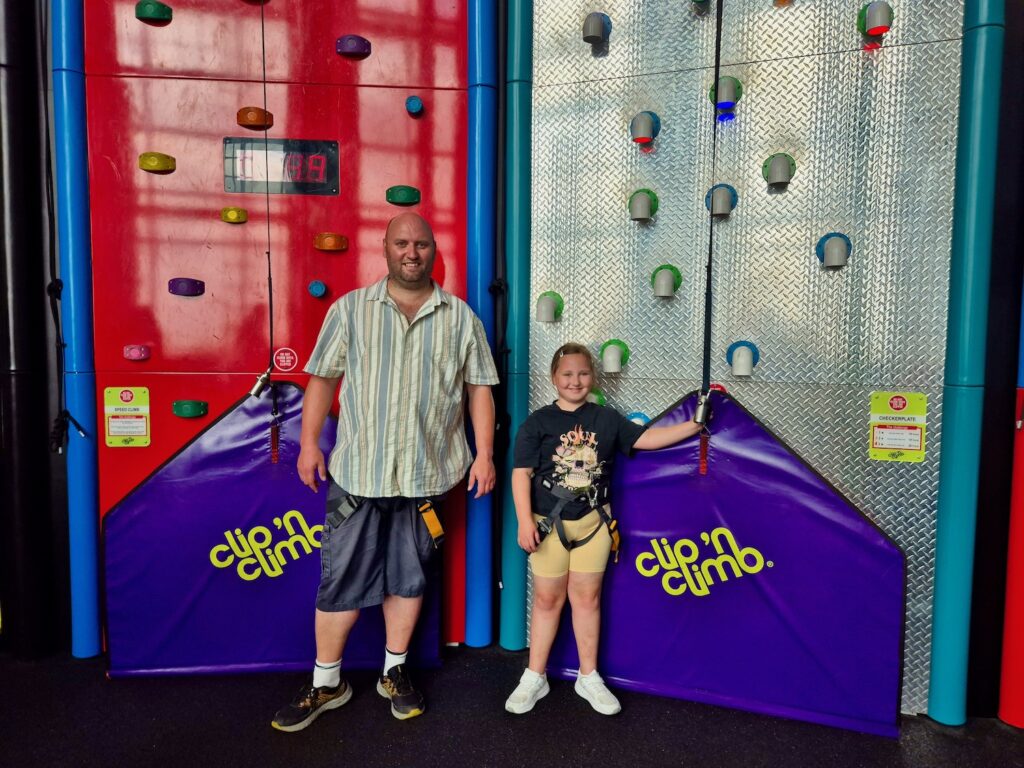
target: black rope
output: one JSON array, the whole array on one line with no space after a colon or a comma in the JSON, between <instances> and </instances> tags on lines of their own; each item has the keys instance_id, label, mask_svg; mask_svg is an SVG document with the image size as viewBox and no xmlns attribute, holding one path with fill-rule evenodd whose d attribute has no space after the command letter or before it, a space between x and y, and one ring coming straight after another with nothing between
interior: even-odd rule
<instances>
[{"instance_id":1,"label":"black rope","mask_svg":"<svg viewBox=\"0 0 1024 768\"><path fill-rule=\"evenodd\" d=\"M266 249L268 296L268 366L266 371L262 376L269 382L274 363L274 316L271 249L271 220L269 152L269 126L264 125L264 138L265 172L267 177L265 187L266 241ZM268 114L265 19L264 1L260 1L261 43L262 77L263 106L264 114ZM273 402L272 417L276 420L278 413L276 389L271 382L271 390Z\"/></svg>"},{"instance_id":2,"label":"black rope","mask_svg":"<svg viewBox=\"0 0 1024 768\"><path fill-rule=\"evenodd\" d=\"M712 309L712 269L714 242L714 218L709 211L709 231L704 310L704 337L701 392L707 394L710 388ZM718 114L717 101L717 88L720 76L721 62L721 44L724 0L719 0L716 4L716 29L714 75L714 93L712 113L713 124L712 143L712 179L716 180Z\"/></svg>"}]
</instances>

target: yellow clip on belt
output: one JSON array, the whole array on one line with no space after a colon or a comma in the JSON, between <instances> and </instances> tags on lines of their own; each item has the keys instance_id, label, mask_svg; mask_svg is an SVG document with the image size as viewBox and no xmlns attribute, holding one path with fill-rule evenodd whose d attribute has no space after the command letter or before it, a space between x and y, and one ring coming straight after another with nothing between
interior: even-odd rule
<instances>
[{"instance_id":1,"label":"yellow clip on belt","mask_svg":"<svg viewBox=\"0 0 1024 768\"><path fill-rule=\"evenodd\" d=\"M444 539L444 531L438 516L431 501L427 500L419 504L418 509L432 538L435 548L438 548Z\"/></svg>"}]
</instances>

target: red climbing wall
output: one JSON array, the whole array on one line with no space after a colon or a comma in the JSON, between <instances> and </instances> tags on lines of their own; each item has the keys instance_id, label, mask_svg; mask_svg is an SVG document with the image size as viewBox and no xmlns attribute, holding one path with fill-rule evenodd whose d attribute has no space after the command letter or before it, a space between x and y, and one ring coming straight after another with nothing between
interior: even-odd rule
<instances>
[{"instance_id":1,"label":"red climbing wall","mask_svg":"<svg viewBox=\"0 0 1024 768\"><path fill-rule=\"evenodd\" d=\"M266 249L272 251L274 350L282 350L273 378L306 384L301 372L329 303L348 290L371 283L386 274L381 242L387 220L402 210L384 199L387 188L404 184L419 189L423 200L413 207L433 224L439 250L435 276L445 289L465 298L467 89L467 23L465 6L456 0L389 2L310 0L294 3L206 0L176 0L171 22L157 26L135 18L135 2L85 2L88 130L91 209L97 395L102 430L99 437L100 507L102 516L246 394L271 356ZM337 193L268 195L226 191L225 138L263 139L263 133L238 126L235 115L241 107L265 105L275 119L267 138L337 142ZM149 388L149 439L109 446L103 390ZM353 59L336 53L336 39L345 35L362 35L372 46L369 56ZM140 170L139 156L149 151L174 156L176 169L168 174ZM167 281L178 276L204 281L204 294L190 297L170 294ZM448 524L457 563L463 532L460 497L451 505ZM209 404L206 416L185 419L171 412L175 400L200 400ZM333 253L313 247L317 233L339 233L348 239L348 250ZM247 223L225 223L220 216L224 207L246 208ZM406 111L405 98L418 95L426 109L417 117ZM126 345L146 345L148 360L126 359ZM327 285L326 296L315 298L307 288L313 280ZM448 587L461 593L461 579L450 577ZM444 639L461 639L454 629Z\"/></svg>"},{"instance_id":2,"label":"red climbing wall","mask_svg":"<svg viewBox=\"0 0 1024 768\"><path fill-rule=\"evenodd\" d=\"M225 192L223 138L263 136L236 125L238 108L263 105L260 5L190 0L173 3L173 21L157 27L135 19L133 3L86 3L87 84L94 277L96 369L101 415L104 387L150 386L152 443L146 448L100 446L100 510L107 510L250 387L268 361L267 210L265 194ZM274 295L274 347L294 350L298 360L294 371L274 374L297 380L329 302L347 290L370 283L386 274L380 244L386 221L400 210L385 201L385 189L400 184L420 188L423 202L415 208L434 224L439 253L437 276L449 291L465 296L466 18L461 3L370 3L320 1L266 4L267 108L275 115L269 138L330 140L339 143L339 186L336 195L271 194L269 211ZM335 39L351 33L368 38L373 49L365 59L348 59L335 53ZM174 156L177 170L164 175L140 171L138 159L146 151ZM171 413L171 398L209 401L207 417L182 420ZM204 295L186 298L168 293L168 279L186 276L205 281ZM315 234L330 231L348 237L348 251L327 252L314 249ZM245 207L249 222L231 225L220 220L222 207ZM122 355L125 345L148 345L150 359L132 362ZM417 94L426 105L422 117L409 116L404 99ZM315 299L306 288L315 279L327 284L327 295Z\"/></svg>"}]
</instances>

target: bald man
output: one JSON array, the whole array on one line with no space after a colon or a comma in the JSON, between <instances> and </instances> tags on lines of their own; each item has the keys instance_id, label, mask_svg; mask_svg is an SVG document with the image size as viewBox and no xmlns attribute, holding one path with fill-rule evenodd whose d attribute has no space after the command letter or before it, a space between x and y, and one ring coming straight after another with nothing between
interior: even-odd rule
<instances>
[{"instance_id":1,"label":"bald man","mask_svg":"<svg viewBox=\"0 0 1024 768\"><path fill-rule=\"evenodd\" d=\"M288 733L304 729L324 711L344 705L353 693L339 671L347 638L363 607L382 605L386 629L385 661L376 691L389 700L392 716L404 720L422 714L426 706L405 668L406 652L421 609L427 566L440 543L441 531L437 508L441 496L468 475L468 487L479 497L493 490L495 479L493 460L494 406L490 388L499 381L482 324L465 303L444 291L431 278L437 248L429 224L415 213L403 213L389 222L382 245L389 275L375 284L346 293L329 308L306 371L311 377L304 396L298 474L314 493L323 481L329 486L321 548L322 567L315 612L316 660L312 677L291 703L277 712L271 725ZM340 379L340 413L336 442L327 463L317 443ZM476 457L471 456L463 424L464 392L475 435Z\"/></svg>"}]
</instances>

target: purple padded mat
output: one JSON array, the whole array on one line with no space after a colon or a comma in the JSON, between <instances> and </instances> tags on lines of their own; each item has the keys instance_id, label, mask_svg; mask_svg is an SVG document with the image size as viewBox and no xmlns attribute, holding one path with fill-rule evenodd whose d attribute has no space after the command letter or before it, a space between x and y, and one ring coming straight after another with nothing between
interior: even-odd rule
<instances>
[{"instance_id":1,"label":"purple padded mat","mask_svg":"<svg viewBox=\"0 0 1024 768\"><path fill-rule=\"evenodd\" d=\"M904 553L875 525L729 396L714 392L708 474L698 474L699 440L695 438L659 451L638 451L632 459L618 461L614 478L614 511L624 538L619 564L609 566L604 585L600 670L615 686L897 737L905 594ZM566 614L552 654L550 668L557 676L573 677L579 662ZM692 417L697 397L692 394L661 416L657 426L671 425Z\"/></svg>"},{"instance_id":2,"label":"purple padded mat","mask_svg":"<svg viewBox=\"0 0 1024 768\"><path fill-rule=\"evenodd\" d=\"M270 463L271 394L242 399L114 507L103 520L106 584L106 634L111 676L297 669L311 669L315 654L313 633L314 603L320 568L318 525L324 524L325 486L316 495L300 483L296 469L300 433L302 389L291 383L277 383L280 418L279 463ZM365 609L346 646L344 657L347 668L375 668L382 663L385 643L380 608ZM412 653L421 665L440 665L440 593L435 580L428 593ZM337 423L330 417L319 441L326 454L333 442Z\"/></svg>"}]
</instances>

